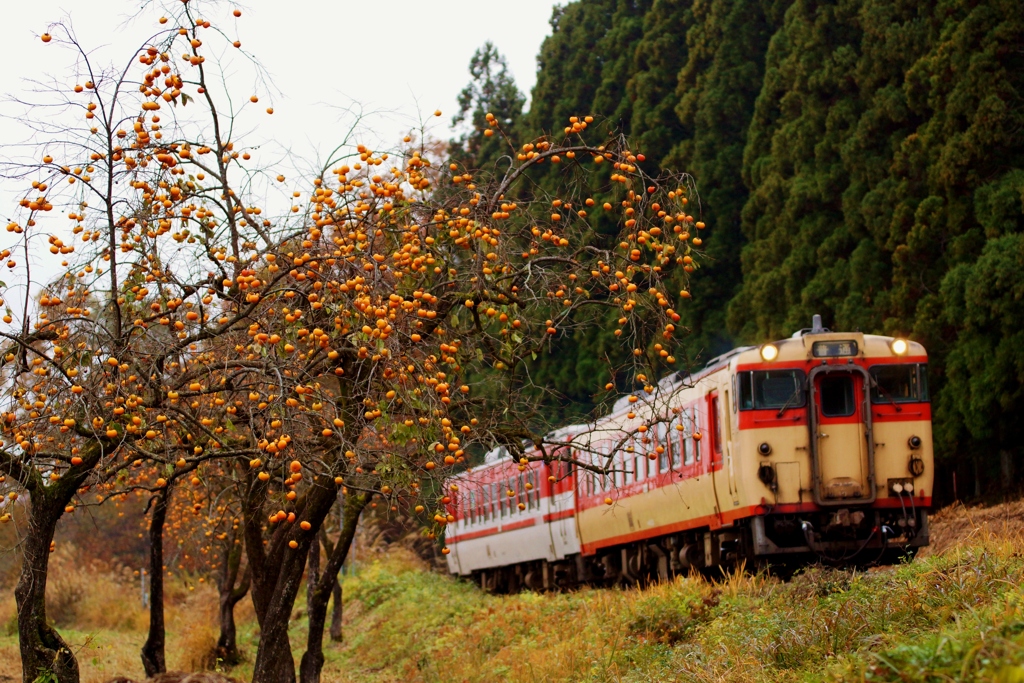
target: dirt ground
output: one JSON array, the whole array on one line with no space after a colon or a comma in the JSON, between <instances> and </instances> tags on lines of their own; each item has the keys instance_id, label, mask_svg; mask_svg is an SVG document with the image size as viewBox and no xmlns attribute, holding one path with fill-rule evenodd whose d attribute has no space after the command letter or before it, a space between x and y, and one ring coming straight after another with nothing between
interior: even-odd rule
<instances>
[{"instance_id":1,"label":"dirt ground","mask_svg":"<svg viewBox=\"0 0 1024 683\"><path fill-rule=\"evenodd\" d=\"M968 507L959 502L941 509L931 515L929 522L930 544L919 553L924 556L942 553L956 545L993 537L1013 538L1024 534L1024 498L996 505Z\"/></svg>"}]
</instances>

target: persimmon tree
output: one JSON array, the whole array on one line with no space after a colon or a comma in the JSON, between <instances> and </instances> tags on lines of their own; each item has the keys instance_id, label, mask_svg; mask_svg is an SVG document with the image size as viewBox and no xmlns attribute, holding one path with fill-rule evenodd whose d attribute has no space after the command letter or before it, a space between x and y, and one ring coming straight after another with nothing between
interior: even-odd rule
<instances>
[{"instance_id":1,"label":"persimmon tree","mask_svg":"<svg viewBox=\"0 0 1024 683\"><path fill-rule=\"evenodd\" d=\"M22 181L25 194L7 231L19 241L2 257L25 296L17 310L6 301L3 358L3 441L0 465L9 486L30 495L28 531L21 545L23 567L17 590L20 644L25 681L47 672L60 681L78 681L78 666L70 648L46 620L44 597L49 553L56 523L90 487L133 475L146 461L168 463L183 470L212 457L251 454L246 438L234 435L214 415L225 415L215 396L218 382L230 382L232 354L218 348L258 305L239 288L222 284L235 278L258 248L270 246L269 222L259 218L257 177L245 165L251 154L235 148L228 96L218 72L210 86L205 58L199 51L204 38L222 36L182 4L122 67L100 66L77 41L69 26L55 25L42 37L43 42L68 47L76 62L71 78L40 84L23 120L38 141L30 157L13 159L3 168L7 187ZM44 241L63 274L47 283L37 300L32 290L42 284L29 269L29 257ZM219 377L208 366L215 357L222 362Z\"/></svg>"},{"instance_id":2,"label":"persimmon tree","mask_svg":"<svg viewBox=\"0 0 1024 683\"><path fill-rule=\"evenodd\" d=\"M586 309L615 307L622 311L623 340L633 345L636 364L652 373L673 365L674 312L660 281L667 269L693 267L686 202L692 192L677 179L645 179L624 139L613 139L594 146L582 138L587 120L572 121L564 139L528 142L505 177L479 186L471 173L447 167L439 175L432 161L414 150L395 157L361 148L358 161L331 160L314 182L305 234L266 259L268 271L288 272L281 284L261 288L266 314L252 324L249 352L254 359L276 357L279 376L251 375L248 417L268 457L255 459L244 508L254 599L262 633L254 680L286 680L292 670L286 627L311 542L343 487L347 516L354 520L373 494L389 505L421 499L422 483L459 467L470 450L505 444L516 457L556 457L544 442L528 387L527 365L554 336L587 324ZM564 164L565 194L519 204L504 199L529 180L529 168L541 163ZM580 175L604 172L622 186L621 204L598 206L573 192ZM622 232L607 246L595 245L587 214L592 211L618 214ZM337 543L310 610L325 610L331 580L344 558L348 543ZM315 661L322 631L311 626L308 656ZM486 376L490 385L477 393L462 378ZM303 680L317 680L319 665L303 666ZM524 454L524 439L541 446L539 454ZM268 469L291 474L276 486ZM437 506L434 519L443 527L448 512ZM653 392L645 371L635 374Z\"/></svg>"},{"instance_id":3,"label":"persimmon tree","mask_svg":"<svg viewBox=\"0 0 1024 683\"><path fill-rule=\"evenodd\" d=\"M64 272L46 288L37 311L29 299L7 322L0 469L32 497L18 597L20 642L26 682L47 671L63 682L79 680L73 652L46 620L44 601L48 552L56 523L91 486L143 487L155 494L154 512L175 480L201 483L209 468L239 472L237 502L253 603L261 631L252 680L277 683L296 680L287 626L309 557L332 508L341 505L341 532L309 591L310 629L300 669L303 682L319 681L328 600L366 506L414 510L440 539L450 518L445 478L475 454L502 444L516 460L572 458L546 439L528 369L555 338L596 323L595 311L619 310L620 340L631 348L629 376L653 393L657 374L673 368L677 315L663 279L671 269L696 269L699 222L688 211L695 192L687 176L647 178L626 138L589 139L590 117L571 117L561 133L511 148L508 172L492 178L442 163L410 138L390 152L337 146L317 172L293 184L296 203L274 204L267 187L286 178L258 166L235 132L231 92L242 87L215 69L205 43L231 39L194 14L195 2L181 3L125 68L97 70L66 27L56 26L43 40L70 46L82 71L74 81L47 89L55 115L34 122L42 150L7 173L32 186L9 228L26 254L43 234ZM556 192L541 192L530 179L541 164L559 168ZM597 203L588 194L600 182L616 200ZM163 521L152 518L152 543L162 543ZM486 116L488 137L504 135L493 116ZM612 465L586 458L578 466L605 471ZM49 215L63 207L68 226L61 229ZM616 230L593 230L595 213ZM27 290L34 281L11 259ZM595 394L615 387L596 377ZM149 660L160 669L156 641Z\"/></svg>"}]
</instances>

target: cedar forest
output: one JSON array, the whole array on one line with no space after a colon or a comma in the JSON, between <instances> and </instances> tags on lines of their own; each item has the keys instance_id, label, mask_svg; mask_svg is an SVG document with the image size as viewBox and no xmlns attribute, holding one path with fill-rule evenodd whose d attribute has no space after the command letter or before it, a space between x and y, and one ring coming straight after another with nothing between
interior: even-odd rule
<instances>
[{"instance_id":1,"label":"cedar forest","mask_svg":"<svg viewBox=\"0 0 1024 683\"><path fill-rule=\"evenodd\" d=\"M527 113L493 50L481 50L493 60L489 105L528 136L576 112L601 112L607 127L627 133L647 155L650 168L682 168L696 177L707 231L707 257L688 299L677 307L691 333L683 339L689 363L698 364L737 345L779 339L807 326L817 312L831 329L909 336L928 348L937 455L941 463L936 496L952 499L953 471L959 476L959 495L977 495L1011 481L1024 465L1020 414L1024 407L1024 340L1021 290L1024 285L1024 19L1014 0L836 0L586 0L556 10L539 56L538 79ZM536 382L549 383L571 399L557 416L563 424L594 406L592 379L620 350L608 322L559 340L556 351L540 360ZM479 166L494 164L500 150L471 141L463 146Z\"/></svg>"}]
</instances>

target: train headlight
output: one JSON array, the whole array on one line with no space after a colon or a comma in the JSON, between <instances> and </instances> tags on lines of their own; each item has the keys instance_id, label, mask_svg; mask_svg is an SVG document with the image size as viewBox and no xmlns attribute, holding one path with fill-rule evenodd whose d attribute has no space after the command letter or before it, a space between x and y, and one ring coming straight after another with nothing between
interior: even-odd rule
<instances>
[{"instance_id":1,"label":"train headlight","mask_svg":"<svg viewBox=\"0 0 1024 683\"><path fill-rule=\"evenodd\" d=\"M772 453L772 449L770 445L766 442L762 442L758 447L758 452L763 456L768 456Z\"/></svg>"},{"instance_id":2,"label":"train headlight","mask_svg":"<svg viewBox=\"0 0 1024 683\"><path fill-rule=\"evenodd\" d=\"M900 356L905 355L909 349L909 344L906 339L898 338L891 341L891 349L894 354Z\"/></svg>"},{"instance_id":3,"label":"train headlight","mask_svg":"<svg viewBox=\"0 0 1024 683\"><path fill-rule=\"evenodd\" d=\"M773 344L763 344L760 349L760 354L763 360L767 362L774 361L778 356L778 348Z\"/></svg>"},{"instance_id":4,"label":"train headlight","mask_svg":"<svg viewBox=\"0 0 1024 683\"><path fill-rule=\"evenodd\" d=\"M908 440L908 444L911 449L916 449L920 448L922 444L922 440L919 436L913 435Z\"/></svg>"}]
</instances>

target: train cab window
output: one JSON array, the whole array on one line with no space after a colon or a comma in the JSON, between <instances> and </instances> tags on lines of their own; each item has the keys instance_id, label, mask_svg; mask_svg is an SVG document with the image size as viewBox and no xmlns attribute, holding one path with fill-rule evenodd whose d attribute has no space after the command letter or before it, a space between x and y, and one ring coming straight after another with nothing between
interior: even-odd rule
<instances>
[{"instance_id":1,"label":"train cab window","mask_svg":"<svg viewBox=\"0 0 1024 683\"><path fill-rule=\"evenodd\" d=\"M737 380L740 410L798 408L805 406L805 373L800 370L772 370L770 371L757 371L738 373Z\"/></svg>"},{"instance_id":2,"label":"train cab window","mask_svg":"<svg viewBox=\"0 0 1024 683\"><path fill-rule=\"evenodd\" d=\"M928 402L927 366L919 364L890 364L873 366L870 370L871 380L871 398L873 403Z\"/></svg>"},{"instance_id":3,"label":"train cab window","mask_svg":"<svg viewBox=\"0 0 1024 683\"><path fill-rule=\"evenodd\" d=\"M822 415L826 417L846 417L854 414L855 410L854 385L852 376L846 373L822 377L820 384L820 405Z\"/></svg>"}]
</instances>

